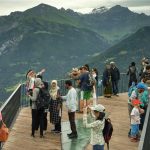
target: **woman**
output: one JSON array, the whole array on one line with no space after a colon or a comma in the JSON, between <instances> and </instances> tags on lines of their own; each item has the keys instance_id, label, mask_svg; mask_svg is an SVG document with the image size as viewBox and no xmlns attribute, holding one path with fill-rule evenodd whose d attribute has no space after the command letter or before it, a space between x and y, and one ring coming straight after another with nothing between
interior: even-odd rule
<instances>
[{"instance_id":1,"label":"woman","mask_svg":"<svg viewBox=\"0 0 150 150\"><path fill-rule=\"evenodd\" d=\"M51 83L50 92L49 92L51 97L50 104L50 121L53 125L54 123L54 129L50 131L57 133L60 133L61 131L61 112L62 102L60 98L60 91L58 86L57 85L57 81L55 80L54 79Z\"/></svg>"},{"instance_id":2,"label":"woman","mask_svg":"<svg viewBox=\"0 0 150 150\"><path fill-rule=\"evenodd\" d=\"M37 110L37 105L36 103L39 95L40 89L41 87L42 89L43 84L40 78L35 78L35 82L34 86L35 86L33 90L33 94L31 95L29 95L29 97L32 101L32 106L31 104L32 112L32 131L31 136L35 137L35 131L37 128L38 121L40 124L40 135L41 139L43 137L43 133L44 119L44 110Z\"/></svg>"},{"instance_id":3,"label":"woman","mask_svg":"<svg viewBox=\"0 0 150 150\"><path fill-rule=\"evenodd\" d=\"M93 146L93 150L104 150L104 145L105 143L103 135L103 131L105 123L105 112L104 114L105 107L103 105L99 104L94 106L89 109L94 111L94 114L90 115L93 116L95 119L95 121L91 123L87 123L87 108L84 108L83 121L83 125L87 128L91 128L91 135L90 144L94 145Z\"/></svg>"},{"instance_id":4,"label":"woman","mask_svg":"<svg viewBox=\"0 0 150 150\"><path fill-rule=\"evenodd\" d=\"M103 73L103 80L102 80L104 88L104 97L110 98L112 94L112 90L111 77L110 65L106 65L106 68L104 72Z\"/></svg>"}]
</instances>

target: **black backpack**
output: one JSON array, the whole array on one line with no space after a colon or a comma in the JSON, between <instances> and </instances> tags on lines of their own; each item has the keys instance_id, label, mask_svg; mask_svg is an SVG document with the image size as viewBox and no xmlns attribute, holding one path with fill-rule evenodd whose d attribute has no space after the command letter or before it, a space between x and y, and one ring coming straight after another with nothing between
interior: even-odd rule
<instances>
[{"instance_id":1,"label":"black backpack","mask_svg":"<svg viewBox=\"0 0 150 150\"><path fill-rule=\"evenodd\" d=\"M43 88L39 88L39 94L36 102L37 108L37 110L44 110L49 108L50 98L50 96L49 91Z\"/></svg>"},{"instance_id":2,"label":"black backpack","mask_svg":"<svg viewBox=\"0 0 150 150\"><path fill-rule=\"evenodd\" d=\"M105 118L105 123L103 131L103 133L104 139L106 144L107 142L107 149L109 150L109 142L111 138L113 130L113 124L112 126L111 121L108 117L106 120Z\"/></svg>"}]
</instances>

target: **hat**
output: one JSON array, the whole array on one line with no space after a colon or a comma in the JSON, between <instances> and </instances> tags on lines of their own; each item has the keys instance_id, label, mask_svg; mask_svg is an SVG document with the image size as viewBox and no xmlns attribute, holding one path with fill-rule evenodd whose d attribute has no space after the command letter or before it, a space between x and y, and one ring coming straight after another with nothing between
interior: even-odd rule
<instances>
[{"instance_id":1,"label":"hat","mask_svg":"<svg viewBox=\"0 0 150 150\"><path fill-rule=\"evenodd\" d=\"M140 89L144 89L145 91L146 87L145 84L140 82L140 83L137 84L137 88Z\"/></svg>"},{"instance_id":2,"label":"hat","mask_svg":"<svg viewBox=\"0 0 150 150\"><path fill-rule=\"evenodd\" d=\"M135 99L133 100L132 101L133 106L134 105L141 104L140 100L139 99Z\"/></svg>"},{"instance_id":3,"label":"hat","mask_svg":"<svg viewBox=\"0 0 150 150\"><path fill-rule=\"evenodd\" d=\"M72 71L77 72L78 72L78 68L72 68Z\"/></svg>"},{"instance_id":4,"label":"hat","mask_svg":"<svg viewBox=\"0 0 150 150\"><path fill-rule=\"evenodd\" d=\"M110 61L110 64L114 64L116 63L112 61L111 63Z\"/></svg>"},{"instance_id":5,"label":"hat","mask_svg":"<svg viewBox=\"0 0 150 150\"><path fill-rule=\"evenodd\" d=\"M104 112L105 108L103 105L99 104L97 105L96 105L92 107L91 106L91 110L94 110L100 112Z\"/></svg>"}]
</instances>

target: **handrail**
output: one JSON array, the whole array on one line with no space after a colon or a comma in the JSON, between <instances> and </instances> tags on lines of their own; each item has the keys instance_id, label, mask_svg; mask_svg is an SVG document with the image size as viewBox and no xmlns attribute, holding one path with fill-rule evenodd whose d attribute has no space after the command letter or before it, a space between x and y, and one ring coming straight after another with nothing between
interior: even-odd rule
<instances>
[{"instance_id":1,"label":"handrail","mask_svg":"<svg viewBox=\"0 0 150 150\"><path fill-rule=\"evenodd\" d=\"M148 150L150 147L149 136L150 138L150 127L149 129L150 123L150 104L149 102L148 106L145 119L143 128L140 140L138 148L138 150Z\"/></svg>"},{"instance_id":2,"label":"handrail","mask_svg":"<svg viewBox=\"0 0 150 150\"><path fill-rule=\"evenodd\" d=\"M4 103L0 108L1 114L2 112L3 120L7 126L8 127L10 128L12 125L15 119L20 107L21 93L21 84L19 84L15 90L10 96Z\"/></svg>"},{"instance_id":3,"label":"handrail","mask_svg":"<svg viewBox=\"0 0 150 150\"><path fill-rule=\"evenodd\" d=\"M1 113L4 108L5 106L6 108L6 106L16 92L21 86L21 85L20 83L17 87L9 97L1 106L0 109Z\"/></svg>"}]
</instances>

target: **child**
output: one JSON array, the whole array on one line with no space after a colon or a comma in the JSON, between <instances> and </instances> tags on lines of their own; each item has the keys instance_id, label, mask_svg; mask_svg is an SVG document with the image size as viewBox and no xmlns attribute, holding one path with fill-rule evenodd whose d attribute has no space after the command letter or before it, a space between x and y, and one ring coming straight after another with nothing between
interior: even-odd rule
<instances>
[{"instance_id":1,"label":"child","mask_svg":"<svg viewBox=\"0 0 150 150\"><path fill-rule=\"evenodd\" d=\"M99 104L97 105L93 106L95 107L88 108L89 109L94 111L94 115L95 121L91 123L87 123L87 108L85 108L84 107L83 121L83 125L87 128L91 128L91 137L90 144L94 145L93 146L93 150L104 150L104 145L105 143L103 135L103 131L105 122L104 116L105 118L105 112L104 114L105 107L103 105Z\"/></svg>"},{"instance_id":2,"label":"child","mask_svg":"<svg viewBox=\"0 0 150 150\"><path fill-rule=\"evenodd\" d=\"M140 121L141 117L140 119L140 113L144 113L144 110L140 108L140 105L141 103L139 99L134 99L133 101L132 99L133 110L132 108L131 115L131 142L137 142L138 140L139 127Z\"/></svg>"}]
</instances>

